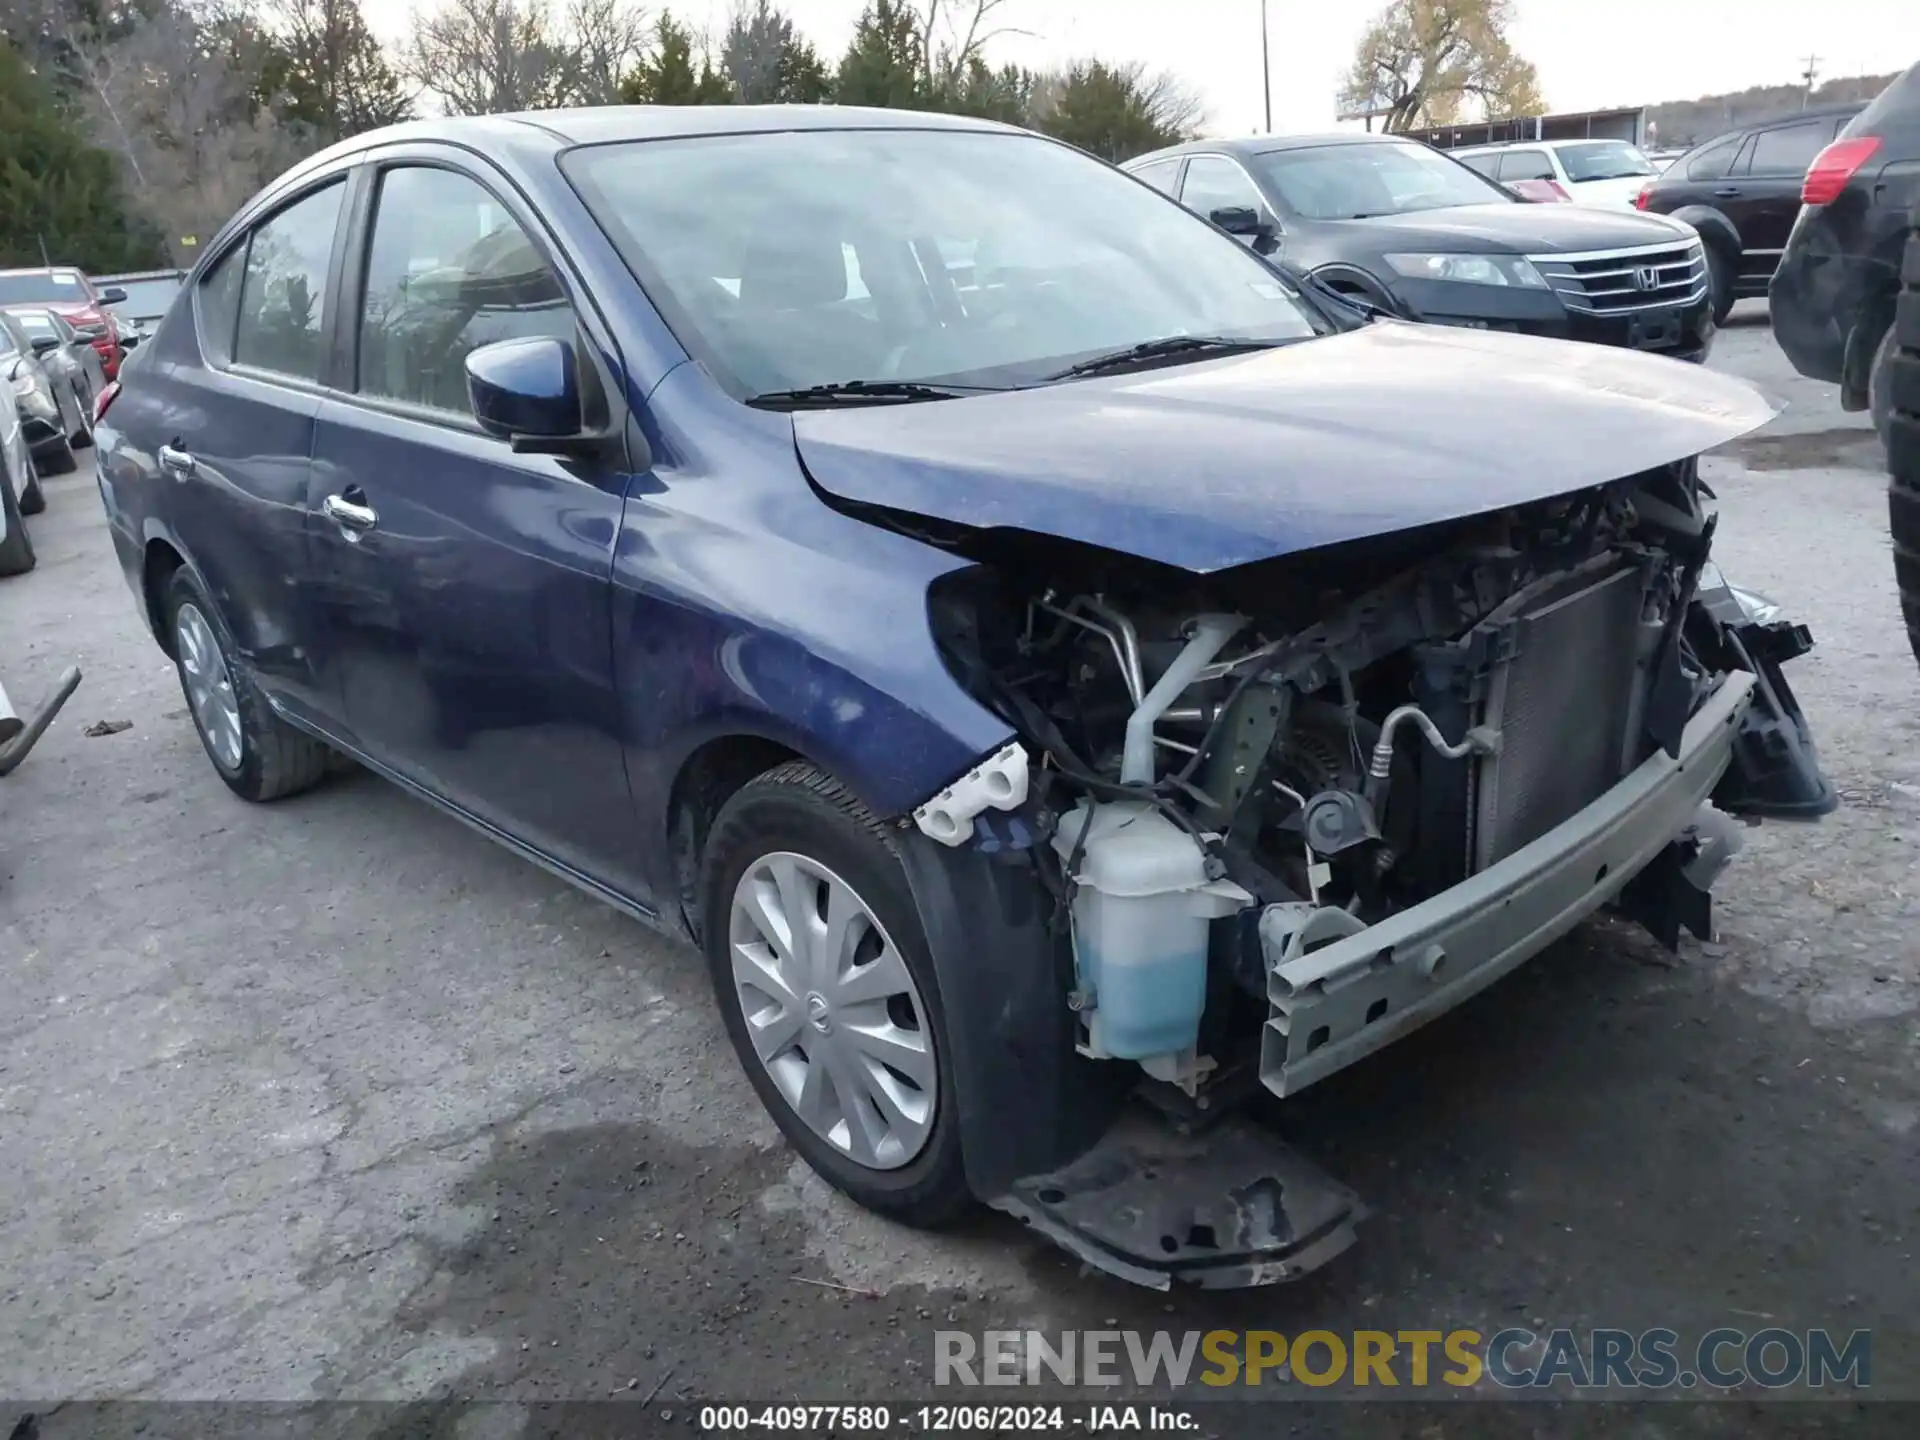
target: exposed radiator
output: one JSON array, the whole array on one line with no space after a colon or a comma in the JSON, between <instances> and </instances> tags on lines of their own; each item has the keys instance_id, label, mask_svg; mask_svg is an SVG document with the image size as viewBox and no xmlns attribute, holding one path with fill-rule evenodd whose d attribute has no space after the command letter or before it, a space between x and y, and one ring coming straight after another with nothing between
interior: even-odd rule
<instances>
[{"instance_id":1,"label":"exposed radiator","mask_svg":"<svg viewBox=\"0 0 1920 1440\"><path fill-rule=\"evenodd\" d=\"M1537 597L1504 628L1476 722L1501 731L1501 753L1476 763L1468 809L1473 870L1485 868L1545 833L1608 790L1622 775L1627 727L1636 711L1644 579L1637 566L1627 564L1596 579L1589 575L1569 577L1566 587Z\"/></svg>"}]
</instances>

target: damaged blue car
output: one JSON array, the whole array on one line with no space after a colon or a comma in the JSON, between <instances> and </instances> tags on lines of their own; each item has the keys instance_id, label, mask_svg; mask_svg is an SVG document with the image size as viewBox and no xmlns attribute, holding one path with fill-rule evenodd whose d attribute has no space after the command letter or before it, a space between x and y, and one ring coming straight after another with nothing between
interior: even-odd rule
<instances>
[{"instance_id":1,"label":"damaged blue car","mask_svg":"<svg viewBox=\"0 0 1920 1440\"><path fill-rule=\"evenodd\" d=\"M585 110L428 121L360 136L290 171L233 218L99 411L100 488L133 597L178 673L214 772L248 801L295 794L348 756L621 909L699 943L744 1070L792 1145L830 1182L874 1211L928 1226L988 1202L1107 1270L1145 1284L1255 1285L1299 1276L1351 1244L1359 1203L1236 1105L1259 1090L1291 1096L1461 1003L1606 906L1667 939L1709 929L1708 887L1736 845L1727 815L1811 818L1835 803L1782 670L1809 635L1719 577L1709 555L1717 518L1694 457L1762 424L1771 412L1746 385L1668 359L1521 336L1401 324L1305 292L1230 236L1133 178L1052 140L972 119L832 107Z\"/></svg>"}]
</instances>

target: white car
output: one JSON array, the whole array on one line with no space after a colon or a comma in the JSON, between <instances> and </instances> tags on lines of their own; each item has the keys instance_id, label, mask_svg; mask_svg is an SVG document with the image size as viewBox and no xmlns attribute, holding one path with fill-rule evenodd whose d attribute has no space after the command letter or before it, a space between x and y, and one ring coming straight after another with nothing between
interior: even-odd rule
<instances>
[{"instance_id":1,"label":"white car","mask_svg":"<svg viewBox=\"0 0 1920 1440\"><path fill-rule=\"evenodd\" d=\"M1455 158L1489 179L1511 186L1515 181L1544 180L1559 186L1573 203L1608 208L1633 208L1637 193L1659 170L1637 146L1615 138L1529 142L1495 146L1469 147L1448 152Z\"/></svg>"}]
</instances>

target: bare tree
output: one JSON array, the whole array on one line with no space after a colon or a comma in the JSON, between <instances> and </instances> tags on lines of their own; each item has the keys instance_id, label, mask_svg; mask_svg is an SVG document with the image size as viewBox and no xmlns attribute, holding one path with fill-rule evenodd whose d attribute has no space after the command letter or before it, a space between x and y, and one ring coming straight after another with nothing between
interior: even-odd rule
<instances>
[{"instance_id":1,"label":"bare tree","mask_svg":"<svg viewBox=\"0 0 1920 1440\"><path fill-rule=\"evenodd\" d=\"M303 154L300 139L284 130L257 94L271 42L247 14L216 3L152 7L110 27L99 24L100 9L81 0L44 0L39 11L42 51L76 99L95 143L122 159L133 204L163 231L169 248L183 261L195 252L187 237L204 240L244 201Z\"/></svg>"},{"instance_id":2,"label":"bare tree","mask_svg":"<svg viewBox=\"0 0 1920 1440\"><path fill-rule=\"evenodd\" d=\"M989 42L1004 35L1029 33L1009 26L992 23L992 19L1010 0L918 0L918 26L922 55L922 70L933 94L951 94L961 88L974 61L984 61L984 51Z\"/></svg>"},{"instance_id":3,"label":"bare tree","mask_svg":"<svg viewBox=\"0 0 1920 1440\"><path fill-rule=\"evenodd\" d=\"M618 101L621 80L645 53L648 36L647 12L629 0L570 0L565 15L557 19L544 0L445 0L432 14L416 14L401 66L412 81L438 94L452 114L482 114Z\"/></svg>"},{"instance_id":4,"label":"bare tree","mask_svg":"<svg viewBox=\"0 0 1920 1440\"><path fill-rule=\"evenodd\" d=\"M619 103L622 82L648 53L653 24L647 10L626 0L572 0L566 13L565 44L570 59L566 98L567 104L600 105Z\"/></svg>"},{"instance_id":5,"label":"bare tree","mask_svg":"<svg viewBox=\"0 0 1920 1440\"><path fill-rule=\"evenodd\" d=\"M401 66L412 81L439 94L450 113L472 115L546 108L563 102L570 83L568 50L541 0L448 0L429 15L416 14Z\"/></svg>"}]
</instances>

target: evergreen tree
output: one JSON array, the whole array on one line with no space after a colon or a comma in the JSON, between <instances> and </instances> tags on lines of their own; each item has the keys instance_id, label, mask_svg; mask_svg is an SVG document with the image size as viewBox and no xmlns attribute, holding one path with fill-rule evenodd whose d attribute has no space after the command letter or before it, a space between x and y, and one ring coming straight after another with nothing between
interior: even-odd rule
<instances>
[{"instance_id":1,"label":"evergreen tree","mask_svg":"<svg viewBox=\"0 0 1920 1440\"><path fill-rule=\"evenodd\" d=\"M1096 60L1073 64L1050 84L1050 102L1037 117L1037 129L1114 163L1190 138L1197 105L1164 78L1151 80L1137 67L1114 67Z\"/></svg>"},{"instance_id":2,"label":"evergreen tree","mask_svg":"<svg viewBox=\"0 0 1920 1440\"><path fill-rule=\"evenodd\" d=\"M114 156L86 143L76 119L63 109L52 88L26 64L23 54L10 43L0 43L0 266L39 266L47 260L98 272L138 268L162 263L165 256L157 235L131 218Z\"/></svg>"},{"instance_id":3,"label":"evergreen tree","mask_svg":"<svg viewBox=\"0 0 1920 1440\"><path fill-rule=\"evenodd\" d=\"M664 11L656 22L651 50L622 82L620 99L629 104L696 105L731 103L734 93L724 77L703 57L696 68L692 33Z\"/></svg>"},{"instance_id":4,"label":"evergreen tree","mask_svg":"<svg viewBox=\"0 0 1920 1440\"><path fill-rule=\"evenodd\" d=\"M924 49L918 18L905 0L868 0L837 73L834 98L841 104L916 109L931 109L924 66Z\"/></svg>"},{"instance_id":5,"label":"evergreen tree","mask_svg":"<svg viewBox=\"0 0 1920 1440\"><path fill-rule=\"evenodd\" d=\"M285 121L304 128L316 143L326 144L413 117L410 91L367 25L358 0L286 0L284 28L270 37L263 61L260 88Z\"/></svg>"}]
</instances>

